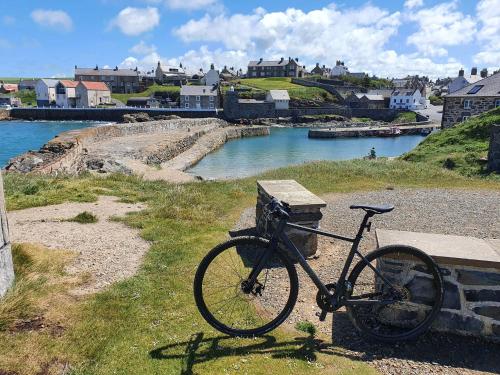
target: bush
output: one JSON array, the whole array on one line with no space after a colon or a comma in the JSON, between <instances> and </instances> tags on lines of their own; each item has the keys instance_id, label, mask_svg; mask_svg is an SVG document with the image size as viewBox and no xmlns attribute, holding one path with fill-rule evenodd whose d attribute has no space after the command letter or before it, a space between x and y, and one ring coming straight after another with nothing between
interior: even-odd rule
<instances>
[{"instance_id":1,"label":"bush","mask_svg":"<svg viewBox=\"0 0 500 375\"><path fill-rule=\"evenodd\" d=\"M313 323L312 323L308 321L301 321L296 324L295 328L300 331L304 332L310 335L310 336L314 336L316 333L316 328Z\"/></svg>"},{"instance_id":2,"label":"bush","mask_svg":"<svg viewBox=\"0 0 500 375\"><path fill-rule=\"evenodd\" d=\"M93 214L89 212L85 211L81 213L72 218L67 220L67 221L72 222L76 222L82 224L86 224L97 223L98 221L98 217Z\"/></svg>"}]
</instances>

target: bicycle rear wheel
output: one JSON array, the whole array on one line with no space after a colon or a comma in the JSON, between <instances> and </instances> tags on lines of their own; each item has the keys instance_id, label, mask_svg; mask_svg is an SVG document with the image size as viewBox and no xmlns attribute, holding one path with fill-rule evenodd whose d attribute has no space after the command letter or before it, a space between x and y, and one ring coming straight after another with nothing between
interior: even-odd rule
<instances>
[{"instance_id":1,"label":"bicycle rear wheel","mask_svg":"<svg viewBox=\"0 0 500 375\"><path fill-rule=\"evenodd\" d=\"M197 306L204 319L217 330L232 336L248 337L262 335L272 330L282 323L291 312L296 302L298 291L298 278L295 268L289 259L278 249L271 249L268 240L257 237L238 237L219 245L210 251L200 264L196 273L194 284L194 294ZM272 251L259 275L255 284L249 287L247 281L252 270L259 262L264 254Z\"/></svg>"},{"instance_id":2,"label":"bicycle rear wheel","mask_svg":"<svg viewBox=\"0 0 500 375\"><path fill-rule=\"evenodd\" d=\"M427 255L418 249L406 246L396 245L381 248L368 254L366 258L371 265L378 270L385 279L375 273L373 269L364 261L360 261L354 268L348 280L352 288L349 299L366 303L364 304L347 306L348 313L355 326L369 338L389 342L412 339L426 331L440 310L443 298L443 284L440 272L434 261Z\"/></svg>"}]
</instances>

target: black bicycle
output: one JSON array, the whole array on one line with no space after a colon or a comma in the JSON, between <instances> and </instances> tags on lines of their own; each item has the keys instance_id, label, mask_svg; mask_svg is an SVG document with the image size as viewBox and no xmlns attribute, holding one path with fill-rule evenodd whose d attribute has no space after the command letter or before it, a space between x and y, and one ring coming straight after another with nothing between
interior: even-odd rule
<instances>
[{"instance_id":1,"label":"black bicycle","mask_svg":"<svg viewBox=\"0 0 500 375\"><path fill-rule=\"evenodd\" d=\"M237 237L217 246L208 253L198 267L194 282L194 295L199 311L206 321L217 330L232 336L247 337L262 335L278 327L290 314L296 302L299 286L297 273L292 258L296 259L318 288L316 301L321 311L319 318L324 321L327 314L345 306L349 316L357 329L370 338L390 342L415 338L427 330L440 310L443 298L443 281L438 267L430 257L420 250L409 246L393 245L380 248L366 255L361 254L358 248L365 230L370 230L372 216L393 211L393 206L352 205L350 209L361 209L366 212L355 238L350 238L288 222L291 212L288 205L273 198L265 208L274 229L268 238L251 236ZM301 253L286 234L285 228L313 233L343 241L351 242L352 246L338 281L334 283L324 284L310 266ZM348 274L355 256L361 259Z\"/></svg>"}]
</instances>

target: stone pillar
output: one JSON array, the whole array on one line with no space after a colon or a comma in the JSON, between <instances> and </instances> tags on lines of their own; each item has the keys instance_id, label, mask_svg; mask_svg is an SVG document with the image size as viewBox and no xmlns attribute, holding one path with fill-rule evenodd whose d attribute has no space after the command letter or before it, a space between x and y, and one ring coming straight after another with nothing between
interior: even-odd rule
<instances>
[{"instance_id":1,"label":"stone pillar","mask_svg":"<svg viewBox=\"0 0 500 375\"><path fill-rule=\"evenodd\" d=\"M488 159L488 170L493 172L500 172L500 125L493 125L492 128L489 148Z\"/></svg>"},{"instance_id":2,"label":"stone pillar","mask_svg":"<svg viewBox=\"0 0 500 375\"><path fill-rule=\"evenodd\" d=\"M294 180L271 180L269 181L257 181L258 194L256 208L256 225L259 235L266 235L266 228L272 228L272 223L266 220L267 213L264 206L269 203L272 197L289 204L291 211L291 216L289 222L313 228L319 228L319 224L322 217L321 208L326 206L326 203ZM305 257L310 257L316 254L318 241L316 234L300 231L288 227L285 231L291 240ZM283 250L288 251L284 247Z\"/></svg>"},{"instance_id":3,"label":"stone pillar","mask_svg":"<svg viewBox=\"0 0 500 375\"><path fill-rule=\"evenodd\" d=\"M5 211L5 203L3 189L3 180L0 172L0 298L3 297L14 281L14 274L11 250L6 212Z\"/></svg>"}]
</instances>

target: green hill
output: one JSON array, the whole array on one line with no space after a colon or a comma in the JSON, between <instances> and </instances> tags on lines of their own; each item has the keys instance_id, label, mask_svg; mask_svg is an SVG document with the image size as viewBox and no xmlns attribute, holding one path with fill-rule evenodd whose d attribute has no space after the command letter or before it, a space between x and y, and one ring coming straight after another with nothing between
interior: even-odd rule
<instances>
[{"instance_id":1,"label":"green hill","mask_svg":"<svg viewBox=\"0 0 500 375\"><path fill-rule=\"evenodd\" d=\"M455 170L461 174L470 176L473 175L486 175L484 158L487 157L491 127L494 124L500 124L500 107L480 115L456 126L431 135L413 150L401 157L404 160L416 162L425 162Z\"/></svg>"}]
</instances>

